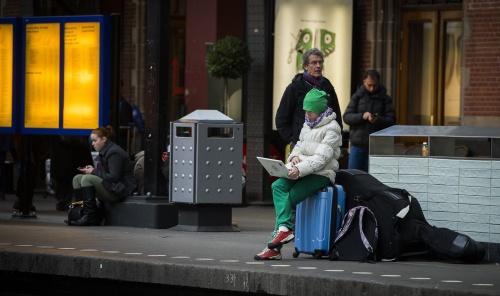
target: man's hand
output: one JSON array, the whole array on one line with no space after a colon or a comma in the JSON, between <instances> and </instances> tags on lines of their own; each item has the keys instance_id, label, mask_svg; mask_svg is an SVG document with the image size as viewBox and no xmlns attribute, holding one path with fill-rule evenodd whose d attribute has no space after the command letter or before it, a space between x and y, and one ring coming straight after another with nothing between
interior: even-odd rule
<instances>
[{"instance_id":1,"label":"man's hand","mask_svg":"<svg viewBox=\"0 0 500 296\"><path fill-rule=\"evenodd\" d=\"M378 115L377 113L374 115L369 112L365 112L363 115L363 119L369 121L371 123L375 123L378 119Z\"/></svg>"}]
</instances>

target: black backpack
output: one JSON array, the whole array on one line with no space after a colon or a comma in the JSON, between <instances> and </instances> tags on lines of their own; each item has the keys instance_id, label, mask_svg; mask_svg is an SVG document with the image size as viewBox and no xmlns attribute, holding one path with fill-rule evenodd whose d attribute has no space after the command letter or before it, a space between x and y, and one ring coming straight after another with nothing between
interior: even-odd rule
<instances>
[{"instance_id":1,"label":"black backpack","mask_svg":"<svg viewBox=\"0 0 500 296\"><path fill-rule=\"evenodd\" d=\"M395 260L400 257L402 251L403 239L398 229L399 224L411 210L414 206L420 210L419 202L405 190L387 186L371 175L363 171L351 169L339 170L336 173L336 183L343 186L346 193L346 211L357 206L364 206L370 209L376 217L378 225L378 233L377 260L390 261Z\"/></svg>"},{"instance_id":2,"label":"black backpack","mask_svg":"<svg viewBox=\"0 0 500 296\"><path fill-rule=\"evenodd\" d=\"M366 207L362 206L357 206L357 207L350 209L348 213L345 215L340 229L338 235L333 244L332 250L329 256L329 260L348 260L353 261L376 262L376 252L378 236L378 227L376 218L372 211Z\"/></svg>"}]
</instances>

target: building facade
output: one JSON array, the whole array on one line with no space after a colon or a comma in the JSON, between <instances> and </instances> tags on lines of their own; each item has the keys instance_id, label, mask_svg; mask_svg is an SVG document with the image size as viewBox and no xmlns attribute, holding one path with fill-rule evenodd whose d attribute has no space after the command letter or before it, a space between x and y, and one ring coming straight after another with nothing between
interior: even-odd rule
<instances>
[{"instance_id":1,"label":"building facade","mask_svg":"<svg viewBox=\"0 0 500 296\"><path fill-rule=\"evenodd\" d=\"M499 73L500 41L498 37L498 21L495 16L500 10L500 1L487 1L447 0L425 1L411 0L391 1L353 0L352 68L351 79L352 92L361 81L361 75L366 69L374 68L381 72L383 81L393 99L397 112L398 124L409 125L500 126L500 98L495 94L500 87L494 82ZM266 1L247 1L247 41L253 50L252 54L257 58L253 70L247 77L247 98L252 98L252 103L246 105L248 177L246 197L249 202L267 201L269 197L267 178L261 171L258 163L252 161L255 156L269 154L269 144L276 134L269 128L272 124L272 116L269 111L269 83L262 74L273 72L269 69L270 57L262 51L262 47L272 52L274 40L268 36L273 34L272 17L277 1L270 3ZM269 24L265 27L267 18L272 18ZM265 11L271 11L270 16Z\"/></svg>"},{"instance_id":2,"label":"building facade","mask_svg":"<svg viewBox=\"0 0 500 296\"><path fill-rule=\"evenodd\" d=\"M395 1L355 0L351 2L352 23L344 24L352 28L351 72L340 74L349 76L352 93L359 84L363 71L373 68L381 72L383 81L393 99L397 111L398 125L413 125L500 126L500 85L497 81L500 73L500 0L401 0ZM245 41L249 47L253 61L251 70L234 89L238 113L235 117L245 123L246 171L247 176L245 204L271 203L270 179L255 158L261 155L283 157L284 147L273 127L273 86L276 10L279 5L303 5L301 0L171 0L169 7L168 48L161 49L168 57L168 75L162 79L160 86L167 88L167 96L159 99L168 101L167 121L172 121L198 109L212 108L220 82L210 78L205 68L205 55L209 45L224 36L233 35ZM1 0L0 5L1 17L26 16L101 14L117 13L122 15L121 75L123 96L144 111L147 87L146 52L147 46L146 29L148 25L147 0L97 1L27 1ZM322 5L323 1L310 1L311 5ZM343 96L340 100L346 104L350 97ZM283 79L291 81L292 73Z\"/></svg>"}]
</instances>

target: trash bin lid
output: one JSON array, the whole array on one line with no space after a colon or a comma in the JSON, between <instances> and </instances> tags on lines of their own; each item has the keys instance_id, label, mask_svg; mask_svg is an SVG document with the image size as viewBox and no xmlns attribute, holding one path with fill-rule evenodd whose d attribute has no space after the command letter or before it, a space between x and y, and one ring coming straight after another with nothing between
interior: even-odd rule
<instances>
[{"instance_id":1,"label":"trash bin lid","mask_svg":"<svg viewBox=\"0 0 500 296\"><path fill-rule=\"evenodd\" d=\"M200 122L221 123L236 123L236 121L217 110L196 110L178 120L178 121L183 122Z\"/></svg>"}]
</instances>

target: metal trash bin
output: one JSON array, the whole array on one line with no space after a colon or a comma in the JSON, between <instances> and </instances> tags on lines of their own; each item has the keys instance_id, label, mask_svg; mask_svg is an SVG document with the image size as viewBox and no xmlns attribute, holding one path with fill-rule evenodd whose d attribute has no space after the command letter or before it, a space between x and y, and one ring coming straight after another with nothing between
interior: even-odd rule
<instances>
[{"instance_id":1,"label":"metal trash bin","mask_svg":"<svg viewBox=\"0 0 500 296\"><path fill-rule=\"evenodd\" d=\"M243 124L235 121L216 110L197 110L176 121L170 123L170 174L169 195L170 201L179 204L179 224L174 228L178 230L205 231L238 231L232 224L231 217L232 205L242 204L242 168L243 146Z\"/></svg>"}]
</instances>

